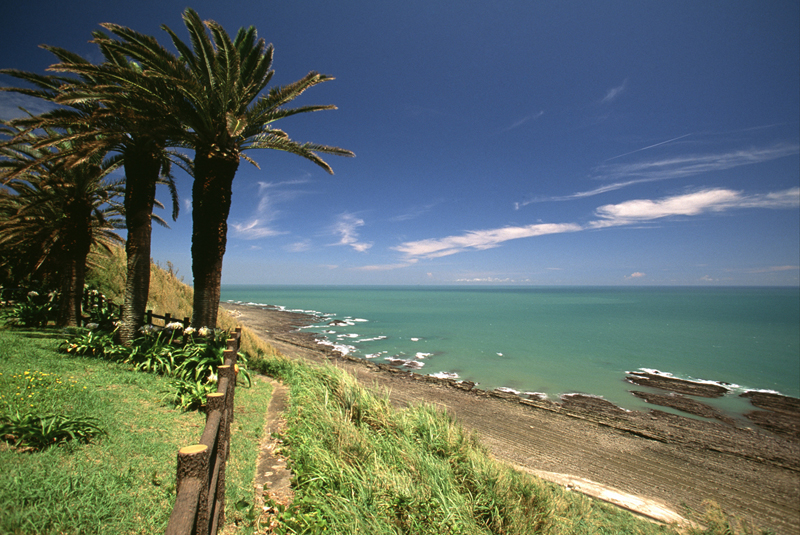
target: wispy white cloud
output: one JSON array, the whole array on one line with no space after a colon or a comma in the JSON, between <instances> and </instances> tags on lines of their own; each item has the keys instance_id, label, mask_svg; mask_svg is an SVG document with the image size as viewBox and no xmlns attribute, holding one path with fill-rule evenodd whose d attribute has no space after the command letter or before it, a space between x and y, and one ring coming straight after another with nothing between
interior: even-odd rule
<instances>
[{"instance_id":1,"label":"wispy white cloud","mask_svg":"<svg viewBox=\"0 0 800 535\"><path fill-rule=\"evenodd\" d=\"M641 199L606 205L597 208L595 212L600 219L589 224L593 228L599 228L639 223L674 216L694 216L710 212L721 212L733 209L754 208L780 209L800 206L800 188L793 188L775 193L745 195L741 192L720 188L713 188L657 200Z\"/></svg>"},{"instance_id":2,"label":"wispy white cloud","mask_svg":"<svg viewBox=\"0 0 800 535\"><path fill-rule=\"evenodd\" d=\"M298 179L279 182L267 182L259 181L257 194L258 202L254 211L250 218L244 221L235 221L230 224L236 237L249 240L258 239L287 233L273 227L273 222L281 216L282 212L279 208L281 204L289 201L307 192L295 187L308 183L308 179Z\"/></svg>"},{"instance_id":3,"label":"wispy white cloud","mask_svg":"<svg viewBox=\"0 0 800 535\"><path fill-rule=\"evenodd\" d=\"M515 279L509 278L487 277L477 277L473 278L459 278L454 282L465 283L525 283L530 282L530 279Z\"/></svg>"},{"instance_id":4,"label":"wispy white cloud","mask_svg":"<svg viewBox=\"0 0 800 535\"><path fill-rule=\"evenodd\" d=\"M352 269L358 271L388 271L408 267L416 263L417 263L418 259L413 259L403 262L388 264L381 264L361 266ZM428 276L432 276L429 273Z\"/></svg>"},{"instance_id":5,"label":"wispy white cloud","mask_svg":"<svg viewBox=\"0 0 800 535\"><path fill-rule=\"evenodd\" d=\"M333 233L340 236L340 241L334 245L345 245L350 247L359 252L364 252L373 246L373 244L359 241L357 229L365 224L364 220L359 218L352 214L344 213L339 216L333 227Z\"/></svg>"},{"instance_id":6,"label":"wispy white cloud","mask_svg":"<svg viewBox=\"0 0 800 535\"><path fill-rule=\"evenodd\" d=\"M250 240L279 235L286 233L274 229L269 226L267 221L263 221L257 218L241 223L232 223L231 226L235 232L237 237L248 240Z\"/></svg>"},{"instance_id":7,"label":"wispy white cloud","mask_svg":"<svg viewBox=\"0 0 800 535\"><path fill-rule=\"evenodd\" d=\"M540 111L537 113L528 115L518 120L511 125L501 130L501 134L515 129L519 127L532 120L538 119L540 117L544 115L544 111Z\"/></svg>"},{"instance_id":8,"label":"wispy white cloud","mask_svg":"<svg viewBox=\"0 0 800 535\"><path fill-rule=\"evenodd\" d=\"M595 211L596 219L585 224L571 223L550 224L546 223L467 232L460 235L406 242L393 249L406 255L407 259L428 259L442 257L471 250L483 250L497 247L510 240L554 234L567 233L646 223L650 221L677 216L696 216L706 213L720 213L728 210L753 208L768 209L783 209L800 207L800 187L776 192L760 194L744 194L743 192L720 188L712 188L655 200L649 199L639 199L600 206ZM644 276L634 273L631 277Z\"/></svg>"},{"instance_id":9,"label":"wispy white cloud","mask_svg":"<svg viewBox=\"0 0 800 535\"><path fill-rule=\"evenodd\" d=\"M418 218L432 210L438 203L431 203L426 205L414 207L408 211L402 214L390 218L390 221L397 222L412 220Z\"/></svg>"},{"instance_id":10,"label":"wispy white cloud","mask_svg":"<svg viewBox=\"0 0 800 535\"><path fill-rule=\"evenodd\" d=\"M655 179L640 179L603 185L594 189L563 196L544 197L540 197L524 201L514 203L514 209L517 210L528 205L541 202L555 202L566 201L589 197L617 190L636 184L655 181Z\"/></svg>"},{"instance_id":11,"label":"wispy white cloud","mask_svg":"<svg viewBox=\"0 0 800 535\"><path fill-rule=\"evenodd\" d=\"M602 104L606 104L611 102L615 100L625 91L627 84L628 80L626 78L622 83L622 84L616 87L609 89L604 97L601 101Z\"/></svg>"},{"instance_id":12,"label":"wispy white cloud","mask_svg":"<svg viewBox=\"0 0 800 535\"><path fill-rule=\"evenodd\" d=\"M583 230L579 224L535 224L521 227L506 227L498 229L471 231L459 236L453 236L437 239L429 239L405 243L393 248L409 257L428 258L436 258L450 255L469 250L483 250L497 247L506 241L550 234L555 234Z\"/></svg>"},{"instance_id":13,"label":"wispy white cloud","mask_svg":"<svg viewBox=\"0 0 800 535\"><path fill-rule=\"evenodd\" d=\"M768 147L744 149L719 153L687 155L641 161L630 163L601 165L595 169L593 178L602 180L629 181L633 179L655 180L672 179L692 176L708 172L720 171L742 166L756 164L800 153L800 145L785 143L781 143Z\"/></svg>"},{"instance_id":14,"label":"wispy white cloud","mask_svg":"<svg viewBox=\"0 0 800 535\"><path fill-rule=\"evenodd\" d=\"M595 168L592 179L613 181L591 189L562 196L540 197L514 203L515 210L534 203L574 200L593 196L625 188L633 185L670 179L683 178L709 172L722 171L746 165L752 165L794 155L800 153L800 144L780 143L771 146L708 154L688 155L669 158L652 159L626 164L604 164ZM687 135L634 151L635 152L671 142L691 134Z\"/></svg>"},{"instance_id":15,"label":"wispy white cloud","mask_svg":"<svg viewBox=\"0 0 800 535\"><path fill-rule=\"evenodd\" d=\"M683 139L692 135L693 134L689 133L668 140L653 144L622 154L609 158L604 161L609 161L633 154L644 151L674 142Z\"/></svg>"},{"instance_id":16,"label":"wispy white cloud","mask_svg":"<svg viewBox=\"0 0 800 535\"><path fill-rule=\"evenodd\" d=\"M631 279L642 278L646 276L646 274L642 272L635 272L627 276L625 276L625 279Z\"/></svg>"},{"instance_id":17,"label":"wispy white cloud","mask_svg":"<svg viewBox=\"0 0 800 535\"><path fill-rule=\"evenodd\" d=\"M307 251L311 249L311 241L307 239L303 240L288 245L284 249L290 252L303 252Z\"/></svg>"}]
</instances>

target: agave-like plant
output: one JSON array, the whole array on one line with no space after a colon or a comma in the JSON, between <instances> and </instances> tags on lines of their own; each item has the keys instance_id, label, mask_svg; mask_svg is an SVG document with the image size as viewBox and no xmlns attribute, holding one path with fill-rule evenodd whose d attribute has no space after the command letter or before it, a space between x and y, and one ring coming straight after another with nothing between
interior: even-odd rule
<instances>
[{"instance_id":1,"label":"agave-like plant","mask_svg":"<svg viewBox=\"0 0 800 535\"><path fill-rule=\"evenodd\" d=\"M74 440L86 443L99 436L106 434L97 418L60 414L39 415L32 413L21 414L17 412L0 418L0 437L14 443L16 447L40 449Z\"/></svg>"}]
</instances>

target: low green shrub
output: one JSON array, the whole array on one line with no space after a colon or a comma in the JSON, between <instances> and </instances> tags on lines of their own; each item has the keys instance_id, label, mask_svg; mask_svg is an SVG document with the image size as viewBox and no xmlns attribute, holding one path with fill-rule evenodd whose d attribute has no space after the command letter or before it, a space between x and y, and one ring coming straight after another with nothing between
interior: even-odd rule
<instances>
[{"instance_id":1,"label":"low green shrub","mask_svg":"<svg viewBox=\"0 0 800 535\"><path fill-rule=\"evenodd\" d=\"M63 341L60 347L62 351L70 354L90 356L95 356L112 360L119 360L119 354L113 351L114 343L113 338L113 334L102 330L93 330L86 328L77 328L69 338Z\"/></svg>"},{"instance_id":2,"label":"low green shrub","mask_svg":"<svg viewBox=\"0 0 800 535\"><path fill-rule=\"evenodd\" d=\"M110 332L114 330L119 316L119 307L110 302L104 295L97 290L89 289L85 291L89 299L94 303L85 309L83 313L88 314L88 324L93 325L101 330Z\"/></svg>"},{"instance_id":3,"label":"low green shrub","mask_svg":"<svg viewBox=\"0 0 800 535\"><path fill-rule=\"evenodd\" d=\"M208 394L215 392L217 389L217 384L216 380L211 381L199 380L192 381L180 378L176 378L169 381L170 389L163 399L177 408L185 411L192 410L197 410L206 404Z\"/></svg>"},{"instance_id":4,"label":"low green shrub","mask_svg":"<svg viewBox=\"0 0 800 535\"><path fill-rule=\"evenodd\" d=\"M55 319L55 294L48 294L42 295L35 291L29 291L25 300L4 310L3 315L3 319L7 325L31 328L36 328L46 326L50 320Z\"/></svg>"},{"instance_id":5,"label":"low green shrub","mask_svg":"<svg viewBox=\"0 0 800 535\"><path fill-rule=\"evenodd\" d=\"M131 364L136 370L170 377L172 389L163 399L184 410L193 410L205 405L207 394L216 390L218 367L224 363L224 352L227 347L228 332L221 330L184 328L181 323L171 323L164 328L146 326L129 347L113 343L114 334L99 327L77 329L61 346L62 350L72 354L96 357ZM237 361L237 378L246 387L251 387L252 379L247 367L247 356L240 351Z\"/></svg>"},{"instance_id":6,"label":"low green shrub","mask_svg":"<svg viewBox=\"0 0 800 535\"><path fill-rule=\"evenodd\" d=\"M32 413L21 414L18 412L0 417L0 436L17 447L41 449L73 440L87 444L93 438L107 433L99 426L99 421L95 418L61 414L39 415Z\"/></svg>"}]
</instances>

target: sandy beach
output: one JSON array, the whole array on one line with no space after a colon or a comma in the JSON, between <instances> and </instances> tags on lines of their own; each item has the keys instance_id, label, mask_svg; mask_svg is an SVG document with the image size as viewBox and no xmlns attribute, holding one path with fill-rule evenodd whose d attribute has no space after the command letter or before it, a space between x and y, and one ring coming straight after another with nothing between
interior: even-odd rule
<instances>
[{"instance_id":1,"label":"sandy beach","mask_svg":"<svg viewBox=\"0 0 800 535\"><path fill-rule=\"evenodd\" d=\"M314 322L314 318L301 314L223 303L241 322L288 357L316 363L326 362L353 373L363 384L385 390L397 408L416 403L430 403L445 409L465 427L475 431L497 459L559 484L621 506L651 518L669 522L690 516L686 510L702 511L706 500L714 500L729 514L748 521L750 525L787 535L800 533L800 413L795 398L752 396L753 411L747 415L753 425L745 427L708 410L696 397L714 397L715 393L684 382L664 382L661 378L637 374L627 378L633 392L649 386L639 395L655 406L650 412L625 411L602 399L586 396L569 396L558 402L524 399L515 394L475 389L474 385L402 371L388 365L343 356L317 343L313 336L295 329ZM661 404L707 419L703 420L658 410Z\"/></svg>"}]
</instances>

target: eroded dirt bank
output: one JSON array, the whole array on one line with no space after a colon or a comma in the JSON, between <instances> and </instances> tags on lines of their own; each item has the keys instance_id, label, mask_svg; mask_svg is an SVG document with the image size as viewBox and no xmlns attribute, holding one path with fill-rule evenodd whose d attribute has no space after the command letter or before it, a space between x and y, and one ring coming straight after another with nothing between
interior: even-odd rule
<instances>
[{"instance_id":1,"label":"eroded dirt bank","mask_svg":"<svg viewBox=\"0 0 800 535\"><path fill-rule=\"evenodd\" d=\"M700 512L706 499L718 502L727 512L778 534L800 534L800 442L791 430L797 414L794 402L756 396L752 399L766 415L762 419L790 432L780 434L757 428L742 428L723 421L714 422L699 420L654 409L647 413L623 410L604 400L586 396L570 396L559 402L523 399L513 394L476 390L468 383L435 379L380 364L344 357L316 343L313 336L295 329L312 321L305 315L224 303L223 307L237 315L241 321L288 357L321 363L327 362L353 373L362 383L386 390L397 407L424 402L445 408L467 428L475 430L496 458L557 482L580 481L579 490L600 496L602 492L592 492L591 485L644 499L648 505L661 504L667 510L685 514L685 506ZM663 395L674 399L682 393L670 385ZM690 401L689 405L698 411L702 409ZM699 395L685 390L682 394Z\"/></svg>"}]
</instances>

